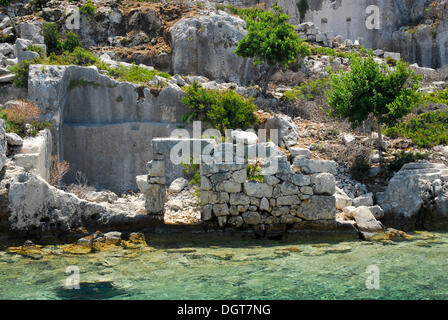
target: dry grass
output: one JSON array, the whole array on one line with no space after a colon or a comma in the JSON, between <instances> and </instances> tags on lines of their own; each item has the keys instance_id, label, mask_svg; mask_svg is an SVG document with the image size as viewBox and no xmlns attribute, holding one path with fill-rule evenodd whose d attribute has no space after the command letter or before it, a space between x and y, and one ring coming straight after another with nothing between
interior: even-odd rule
<instances>
[{"instance_id":1,"label":"dry grass","mask_svg":"<svg viewBox=\"0 0 448 320\"><path fill-rule=\"evenodd\" d=\"M63 161L59 161L57 156L51 156L51 161L50 174L49 183L54 186L59 187L61 186L63 177L64 177L66 173L70 170L70 166L68 162L64 160Z\"/></svg>"}]
</instances>

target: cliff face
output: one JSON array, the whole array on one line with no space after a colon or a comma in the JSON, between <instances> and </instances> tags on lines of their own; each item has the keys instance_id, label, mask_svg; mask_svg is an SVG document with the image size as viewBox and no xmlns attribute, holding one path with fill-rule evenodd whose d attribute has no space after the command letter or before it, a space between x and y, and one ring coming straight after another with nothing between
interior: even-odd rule
<instances>
[{"instance_id":1,"label":"cliff face","mask_svg":"<svg viewBox=\"0 0 448 320\"><path fill-rule=\"evenodd\" d=\"M344 39L359 40L366 48L383 49L396 52L400 52L405 60L427 67L440 67L448 63L448 53L446 49L448 41L448 25L443 18L448 9L442 1L420 0L341 0L334 1L324 0L297 0L299 6L302 10L300 14L304 18L300 21L312 21L322 31L333 31L335 35L341 35ZM379 8L379 29L368 29L365 22L374 13L366 8L373 4Z\"/></svg>"}]
</instances>

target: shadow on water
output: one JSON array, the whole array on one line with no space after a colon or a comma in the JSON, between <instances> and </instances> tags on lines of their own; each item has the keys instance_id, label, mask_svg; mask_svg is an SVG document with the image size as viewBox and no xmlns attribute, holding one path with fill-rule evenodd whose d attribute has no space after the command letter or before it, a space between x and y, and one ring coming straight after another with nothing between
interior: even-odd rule
<instances>
[{"instance_id":1,"label":"shadow on water","mask_svg":"<svg viewBox=\"0 0 448 320\"><path fill-rule=\"evenodd\" d=\"M98 300L116 298L130 295L125 290L117 287L110 281L101 281L99 282L80 282L80 289L67 289L64 287L60 287L55 290L57 297L62 299L69 300Z\"/></svg>"}]
</instances>

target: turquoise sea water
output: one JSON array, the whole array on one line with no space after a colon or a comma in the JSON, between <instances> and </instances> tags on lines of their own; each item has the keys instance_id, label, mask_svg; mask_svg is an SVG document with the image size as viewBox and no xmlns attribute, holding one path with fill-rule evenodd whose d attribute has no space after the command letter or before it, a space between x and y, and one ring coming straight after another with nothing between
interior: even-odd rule
<instances>
[{"instance_id":1,"label":"turquoise sea water","mask_svg":"<svg viewBox=\"0 0 448 320\"><path fill-rule=\"evenodd\" d=\"M4 252L4 246L0 252L0 299L448 299L448 233L434 233L409 241L385 242L346 241L342 242L300 241L283 242L266 240L249 240L245 241L177 239L171 242L153 239L149 242L155 250L121 249L78 256L62 254L57 248L49 246L44 248L57 254L32 258ZM67 277L66 270L68 266L77 266L80 271L80 290L67 290L64 285ZM366 279L372 274L365 271L372 265L377 266L379 271L379 290L366 288ZM297 249L283 250L293 247Z\"/></svg>"}]
</instances>

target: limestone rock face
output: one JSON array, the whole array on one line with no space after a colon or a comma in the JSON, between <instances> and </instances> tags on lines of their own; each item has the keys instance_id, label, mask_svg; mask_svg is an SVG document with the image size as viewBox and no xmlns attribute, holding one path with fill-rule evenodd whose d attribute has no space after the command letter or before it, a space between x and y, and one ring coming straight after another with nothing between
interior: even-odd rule
<instances>
[{"instance_id":1,"label":"limestone rock face","mask_svg":"<svg viewBox=\"0 0 448 320\"><path fill-rule=\"evenodd\" d=\"M228 82L243 83L247 83L252 80L256 80L260 74L259 69L253 65L252 60L237 56L234 52L238 43L246 35L245 26L245 22L240 18L221 11L217 13L210 13L210 15L206 15L186 17L175 23L170 29L172 49L172 69L173 73L196 75L201 75L216 80L224 80Z\"/></svg>"},{"instance_id":2,"label":"limestone rock face","mask_svg":"<svg viewBox=\"0 0 448 320\"><path fill-rule=\"evenodd\" d=\"M2 170L6 162L6 153L7 147L6 128L4 120L0 119L0 171Z\"/></svg>"},{"instance_id":3,"label":"limestone rock face","mask_svg":"<svg viewBox=\"0 0 448 320\"><path fill-rule=\"evenodd\" d=\"M54 140L54 153L61 155L63 159L69 162L74 172L81 171L87 176L89 183L115 192L121 192L137 189L135 177L146 172L145 164L155 156L150 142L154 137L169 136L182 122L182 117L186 110L180 101L184 93L178 86L172 83L162 88L156 97L148 88L141 88L137 84L116 81L100 73L95 67L30 65L28 89L29 99L39 107L45 120L53 124L52 135L59 138Z\"/></svg>"},{"instance_id":4,"label":"limestone rock face","mask_svg":"<svg viewBox=\"0 0 448 320\"><path fill-rule=\"evenodd\" d=\"M404 165L400 171L396 173L390 181L388 186L385 192L377 194L378 202L384 211L384 224L399 227L410 230L414 229L418 225L422 226L427 229L442 228L448 226L448 167L442 164L420 162L422 163L409 163Z\"/></svg>"},{"instance_id":5,"label":"limestone rock face","mask_svg":"<svg viewBox=\"0 0 448 320\"><path fill-rule=\"evenodd\" d=\"M10 185L8 198L10 211L9 220L9 225L12 230L21 231L49 231L53 230L64 231L68 231L76 228L80 226L125 224L136 218L128 213L108 208L96 203L92 203L80 199L73 194L62 191L50 185L39 176L29 173L22 172L14 176Z\"/></svg>"}]
</instances>

